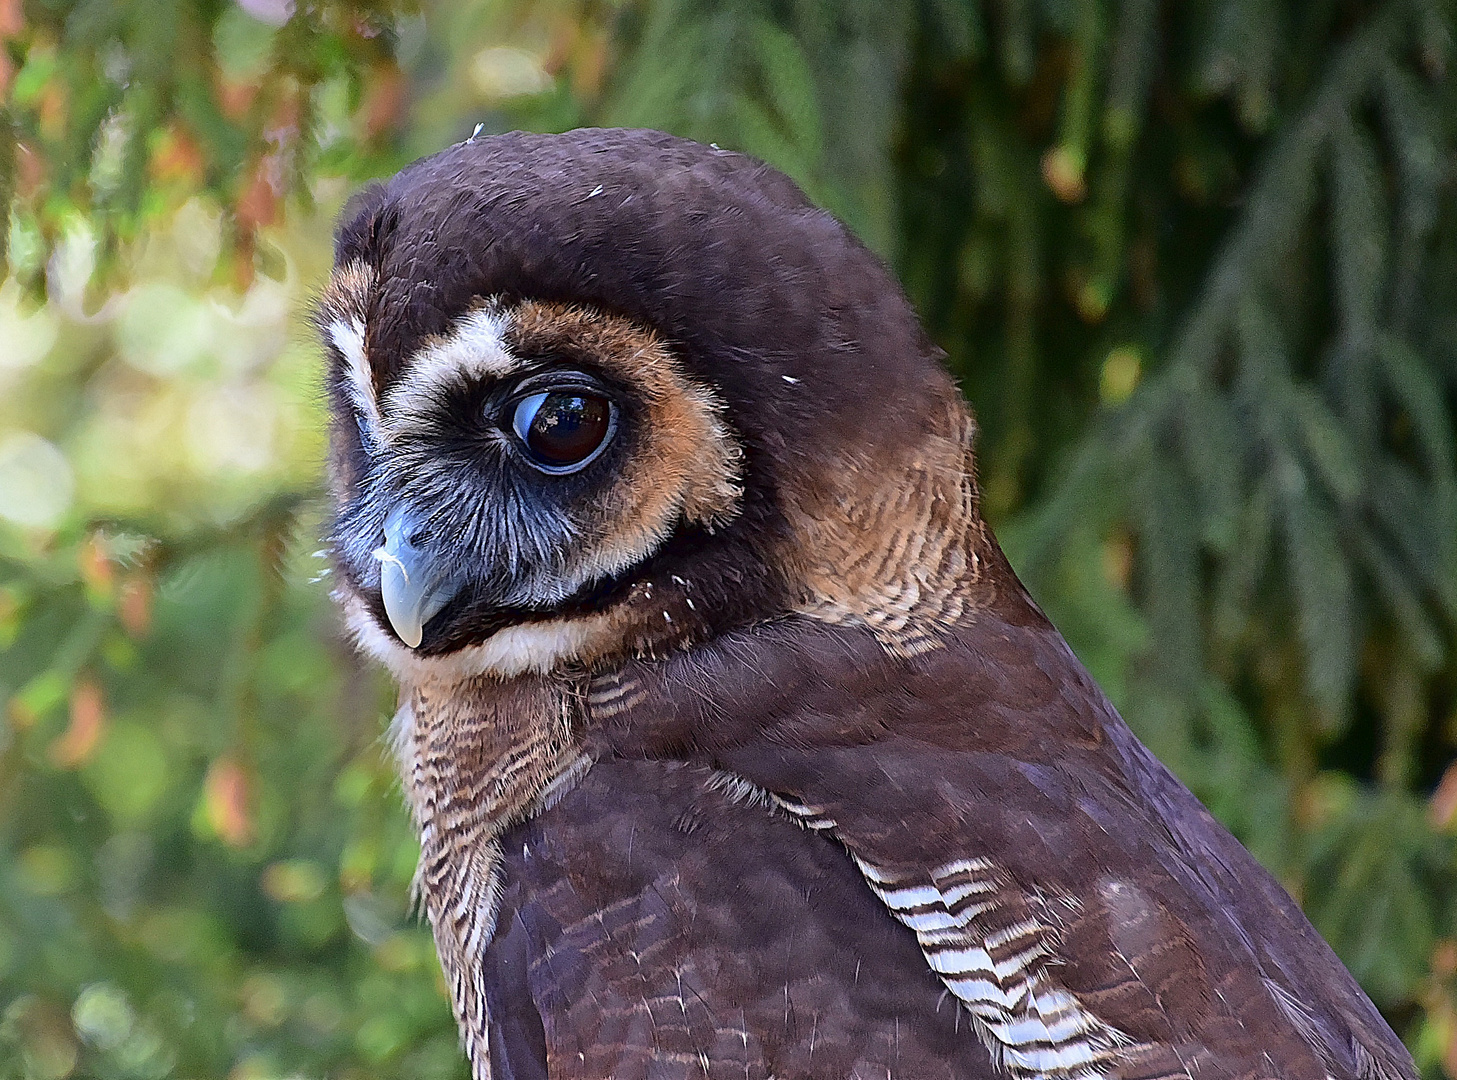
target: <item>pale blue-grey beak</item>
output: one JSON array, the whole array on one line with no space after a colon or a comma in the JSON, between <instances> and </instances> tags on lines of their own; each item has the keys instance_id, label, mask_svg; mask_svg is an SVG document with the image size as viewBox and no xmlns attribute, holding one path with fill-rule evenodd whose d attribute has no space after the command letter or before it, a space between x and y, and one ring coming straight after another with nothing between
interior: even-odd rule
<instances>
[{"instance_id":1,"label":"pale blue-grey beak","mask_svg":"<svg viewBox=\"0 0 1457 1080\"><path fill-rule=\"evenodd\" d=\"M420 530L421 518L405 506L397 506L386 518L383 528L385 542L372 553L381 565L381 592L385 611L391 625L402 642L411 648L419 647L425 626L459 590L460 582L428 544L417 545L413 539Z\"/></svg>"}]
</instances>

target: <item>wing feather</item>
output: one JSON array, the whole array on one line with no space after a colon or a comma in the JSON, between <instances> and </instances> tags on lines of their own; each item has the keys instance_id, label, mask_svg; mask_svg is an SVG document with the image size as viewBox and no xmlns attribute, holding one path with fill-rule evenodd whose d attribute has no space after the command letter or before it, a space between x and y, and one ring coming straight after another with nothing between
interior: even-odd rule
<instances>
[{"instance_id":1,"label":"wing feather","mask_svg":"<svg viewBox=\"0 0 1457 1080\"><path fill-rule=\"evenodd\" d=\"M1317 1080L1416 1077L1409 1055L1280 886L1135 739L1057 634L1029 603L979 611L931 650L912 657L888 655L870 633L794 620L743 632L683 656L625 671L644 702L590 722L587 743L597 756L685 756L709 763L773 794L780 809L852 855L868 889L915 937L928 966L971 1017L978 1036L1008 1076L1088 1080L1093 1077Z\"/></svg>"}]
</instances>

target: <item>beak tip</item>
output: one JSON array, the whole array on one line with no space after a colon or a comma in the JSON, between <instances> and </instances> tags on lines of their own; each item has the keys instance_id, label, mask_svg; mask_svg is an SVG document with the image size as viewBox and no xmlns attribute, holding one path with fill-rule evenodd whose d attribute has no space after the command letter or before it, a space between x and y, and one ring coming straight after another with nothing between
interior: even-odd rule
<instances>
[{"instance_id":1,"label":"beak tip","mask_svg":"<svg viewBox=\"0 0 1457 1080\"><path fill-rule=\"evenodd\" d=\"M412 649L418 648L423 638L423 624L416 612L391 610L394 605L386 603L386 617L391 627L402 643Z\"/></svg>"}]
</instances>

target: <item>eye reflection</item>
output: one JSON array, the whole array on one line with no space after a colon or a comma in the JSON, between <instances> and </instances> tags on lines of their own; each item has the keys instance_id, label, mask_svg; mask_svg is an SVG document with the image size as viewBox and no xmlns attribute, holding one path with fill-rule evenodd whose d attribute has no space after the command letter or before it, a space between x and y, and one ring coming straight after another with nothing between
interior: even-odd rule
<instances>
[{"instance_id":1,"label":"eye reflection","mask_svg":"<svg viewBox=\"0 0 1457 1080\"><path fill-rule=\"evenodd\" d=\"M604 447L612 430L614 407L608 398L578 390L555 390L528 395L516 403L512 417L512 427L534 463L545 471L553 473L570 473L585 467Z\"/></svg>"}]
</instances>

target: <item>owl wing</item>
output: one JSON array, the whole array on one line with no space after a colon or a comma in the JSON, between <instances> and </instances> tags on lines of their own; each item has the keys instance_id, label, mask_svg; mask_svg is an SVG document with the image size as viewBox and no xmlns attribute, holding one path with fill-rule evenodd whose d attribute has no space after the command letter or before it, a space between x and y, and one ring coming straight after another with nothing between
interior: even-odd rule
<instances>
[{"instance_id":1,"label":"owl wing","mask_svg":"<svg viewBox=\"0 0 1457 1080\"><path fill-rule=\"evenodd\" d=\"M906 660L889 655L868 635L796 621L726 639L680 670L645 664L598 683L589 699L603 751L699 755L760 788L813 835L848 850L869 893L914 934L926 964L963 1008L1001 1075L1015 1077L1275 1077L1310 1080L1415 1077L1409 1056L1281 887L1134 738L1053 629L1029 603L1009 613L982 612L929 653Z\"/></svg>"},{"instance_id":2,"label":"owl wing","mask_svg":"<svg viewBox=\"0 0 1457 1080\"><path fill-rule=\"evenodd\" d=\"M710 769L673 762L601 761L555 806L502 836L502 894L495 936L484 956L491 1080L534 1080L538 1077L631 1080L767 1080L771 1077L834 1080L895 1076L987 1080L997 1075L989 1056L924 962L915 938L869 893L844 849L803 830L786 815Z\"/></svg>"}]
</instances>

